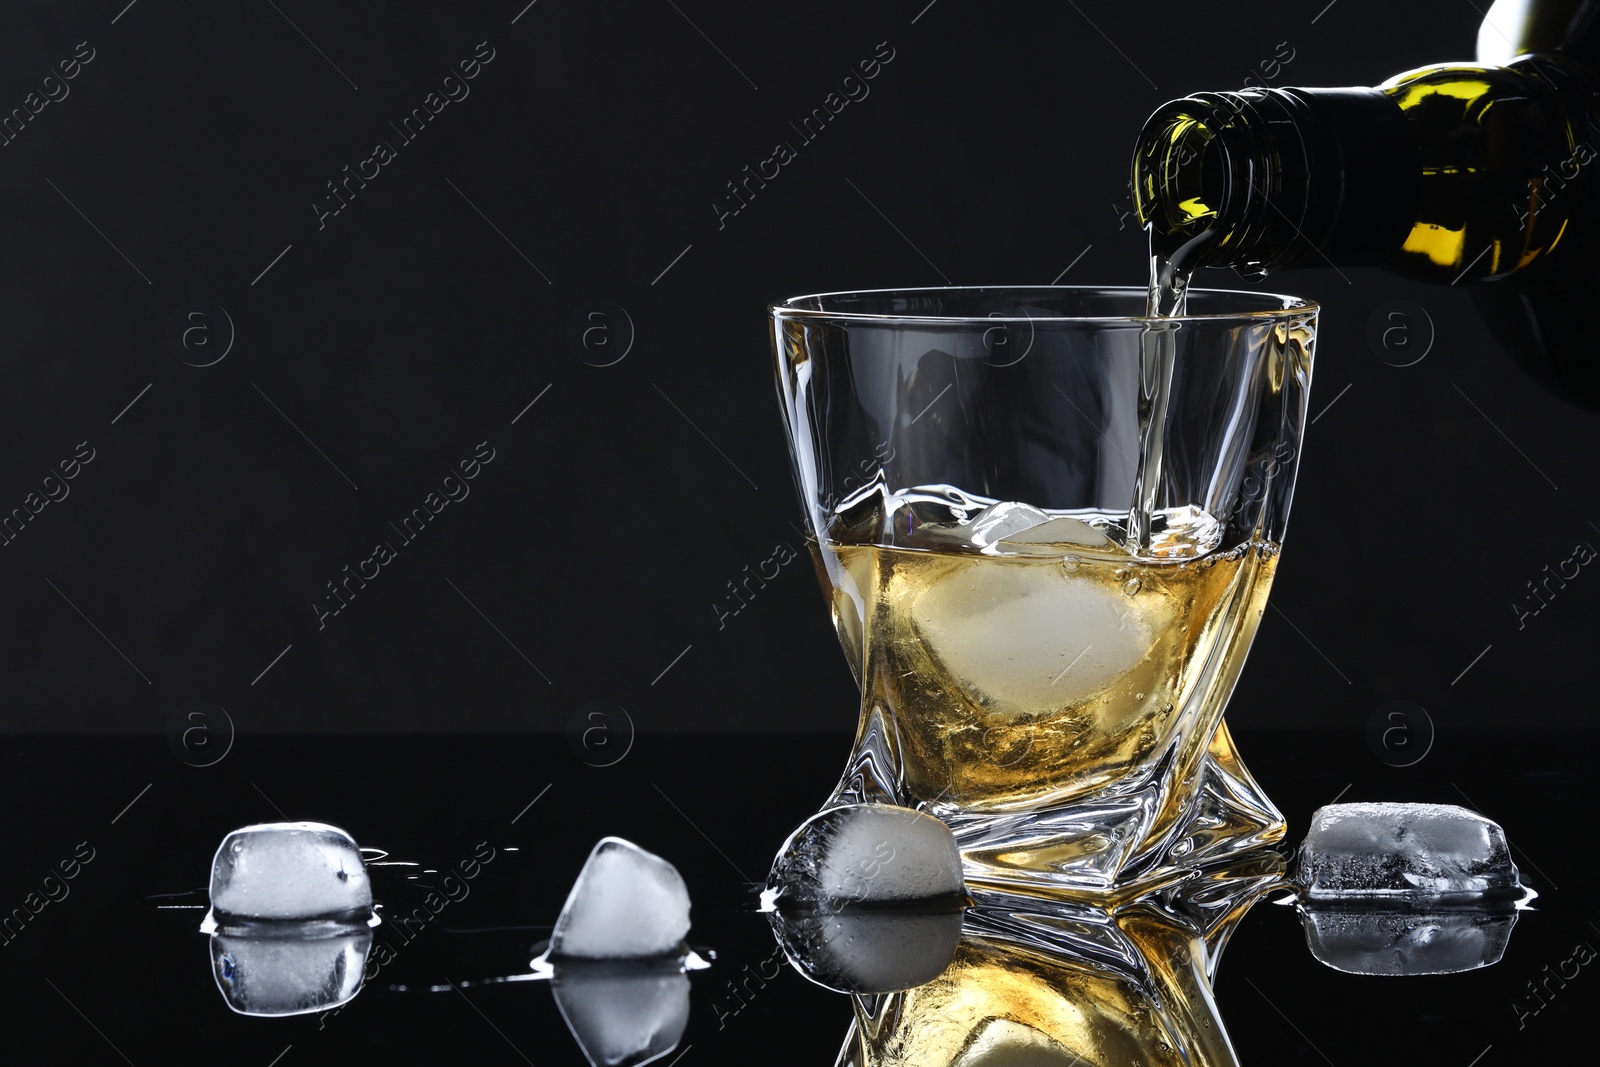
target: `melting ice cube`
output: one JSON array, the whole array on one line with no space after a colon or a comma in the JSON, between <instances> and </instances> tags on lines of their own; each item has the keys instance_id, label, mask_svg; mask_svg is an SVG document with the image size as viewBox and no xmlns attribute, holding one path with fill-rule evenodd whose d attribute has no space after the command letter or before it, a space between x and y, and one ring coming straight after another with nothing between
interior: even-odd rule
<instances>
[{"instance_id":1,"label":"melting ice cube","mask_svg":"<svg viewBox=\"0 0 1600 1067\"><path fill-rule=\"evenodd\" d=\"M263 920L303 920L356 915L372 911L372 888L357 844L349 834L333 826L312 822L287 822L250 825L227 834L213 859L210 887L211 905L217 916Z\"/></svg>"},{"instance_id":2,"label":"melting ice cube","mask_svg":"<svg viewBox=\"0 0 1600 1067\"><path fill-rule=\"evenodd\" d=\"M620 838L606 837L595 846L580 873L557 920L546 957L534 963L552 968L552 991L559 1008L581 1050L594 1067L635 1067L656 1060L675 1049L688 1023L689 979L685 973L690 904L686 884L672 863Z\"/></svg>"},{"instance_id":3,"label":"melting ice cube","mask_svg":"<svg viewBox=\"0 0 1600 1067\"><path fill-rule=\"evenodd\" d=\"M987 506L970 520L968 536L973 544L984 547L1049 521L1050 517L1046 512L1027 504L1006 501Z\"/></svg>"},{"instance_id":4,"label":"melting ice cube","mask_svg":"<svg viewBox=\"0 0 1600 1067\"><path fill-rule=\"evenodd\" d=\"M970 572L952 568L916 594L909 611L918 635L935 661L982 699L989 716L1009 716L1081 704L1115 685L1143 687L1131 675L1148 665L1165 626L1177 624L1174 601L1147 593L1134 608L1123 588L1102 578L1103 565L1076 571L1033 566L996 568L976 581Z\"/></svg>"},{"instance_id":5,"label":"melting ice cube","mask_svg":"<svg viewBox=\"0 0 1600 1067\"><path fill-rule=\"evenodd\" d=\"M990 505L975 515L965 529L969 542L988 551L995 545L1067 545L1085 548L1105 548L1113 544L1104 533L1082 520L1068 516L1055 517L1031 505L1008 501Z\"/></svg>"},{"instance_id":6,"label":"melting ice cube","mask_svg":"<svg viewBox=\"0 0 1600 1067\"><path fill-rule=\"evenodd\" d=\"M690 927L690 902L685 882L673 864L621 838L606 837L595 846L573 886L553 930L548 956L555 958L622 959L685 954L684 939Z\"/></svg>"},{"instance_id":7,"label":"melting ice cube","mask_svg":"<svg viewBox=\"0 0 1600 1067\"><path fill-rule=\"evenodd\" d=\"M787 840L775 860L763 897L776 936L792 963L805 977L830 988L853 993L878 993L910 988L934 979L950 963L959 942L965 896L960 857L951 831L939 818L911 809L883 804L855 804L826 809L806 821Z\"/></svg>"},{"instance_id":8,"label":"melting ice cube","mask_svg":"<svg viewBox=\"0 0 1600 1067\"><path fill-rule=\"evenodd\" d=\"M827 809L810 818L793 833L778 854L769 878L766 898L770 903L839 909L858 903L965 901L960 858L951 830L940 819L911 809L883 804L854 804Z\"/></svg>"},{"instance_id":9,"label":"melting ice cube","mask_svg":"<svg viewBox=\"0 0 1600 1067\"><path fill-rule=\"evenodd\" d=\"M373 936L370 928L363 923L330 932L326 924L289 922L257 925L245 935L215 933L211 939L212 970L218 987L231 1009L241 1014L263 1016L286 1016L328 1010L351 1000L360 989Z\"/></svg>"},{"instance_id":10,"label":"melting ice cube","mask_svg":"<svg viewBox=\"0 0 1600 1067\"><path fill-rule=\"evenodd\" d=\"M677 962L653 961L565 960L556 965L551 986L557 1005L581 1050L594 1067L636 1067L659 1059L675 1049L687 1027L690 999L690 981Z\"/></svg>"},{"instance_id":11,"label":"melting ice cube","mask_svg":"<svg viewBox=\"0 0 1600 1067\"><path fill-rule=\"evenodd\" d=\"M1394 803L1329 804L1313 814L1311 828L1299 850L1294 880L1306 902L1360 898L1387 898L1409 902L1460 901L1487 898L1514 898L1522 895L1517 868L1512 861L1502 827L1476 813L1454 805Z\"/></svg>"},{"instance_id":12,"label":"melting ice cube","mask_svg":"<svg viewBox=\"0 0 1600 1067\"><path fill-rule=\"evenodd\" d=\"M1114 544L1103 532L1080 520L1069 516L1062 516L1029 527L1022 531L1004 536L998 543L1008 546L1024 545L1069 546L1104 550Z\"/></svg>"}]
</instances>

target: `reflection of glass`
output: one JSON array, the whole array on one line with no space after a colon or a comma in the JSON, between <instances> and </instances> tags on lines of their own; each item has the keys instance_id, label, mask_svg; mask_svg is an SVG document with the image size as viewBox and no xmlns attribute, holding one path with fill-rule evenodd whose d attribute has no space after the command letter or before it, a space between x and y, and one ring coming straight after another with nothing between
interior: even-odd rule
<instances>
[{"instance_id":1,"label":"reflection of glass","mask_svg":"<svg viewBox=\"0 0 1600 1067\"><path fill-rule=\"evenodd\" d=\"M1182 890L1150 895L1116 905L1039 900L1036 912L1018 895L978 900L967 914L952 964L936 979L903 992L854 998L856 1018L839 1058L840 1067L969 1067L990 1063L1026 1064L1032 1067L1140 1064L1155 1067L1233 1067L1237 1062L1210 991L1221 949L1242 915L1276 881L1283 862L1274 853L1261 853L1232 877L1190 882Z\"/></svg>"},{"instance_id":2,"label":"reflection of glass","mask_svg":"<svg viewBox=\"0 0 1600 1067\"><path fill-rule=\"evenodd\" d=\"M1144 319L1145 290L1044 288L911 290L799 297L773 309L773 342L793 461L838 634L863 693L855 749L832 802L883 801L918 807L945 819L958 837L969 885L1101 888L1211 862L1283 835L1283 820L1238 761L1220 717L1262 613L1284 530L1303 426L1316 312L1312 305L1266 294L1192 292L1186 318Z\"/></svg>"}]
</instances>

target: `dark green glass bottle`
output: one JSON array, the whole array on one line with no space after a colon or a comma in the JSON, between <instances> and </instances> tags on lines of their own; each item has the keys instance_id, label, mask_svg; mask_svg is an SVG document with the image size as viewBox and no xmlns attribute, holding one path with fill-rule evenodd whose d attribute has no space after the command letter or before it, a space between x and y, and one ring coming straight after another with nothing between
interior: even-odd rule
<instances>
[{"instance_id":1,"label":"dark green glass bottle","mask_svg":"<svg viewBox=\"0 0 1600 1067\"><path fill-rule=\"evenodd\" d=\"M1135 209L1151 235L1152 254L1167 258L1179 272L1202 266L1230 266L1249 279L1303 266L1377 266L1410 277L1447 284L1487 283L1474 295L1498 336L1539 380L1569 398L1600 411L1600 342L1588 311L1600 294L1600 24L1598 0L1501 0L1490 10L1479 39L1480 62L1436 65L1404 73L1374 88L1262 89L1197 94L1165 104L1146 121L1132 163Z\"/></svg>"}]
</instances>

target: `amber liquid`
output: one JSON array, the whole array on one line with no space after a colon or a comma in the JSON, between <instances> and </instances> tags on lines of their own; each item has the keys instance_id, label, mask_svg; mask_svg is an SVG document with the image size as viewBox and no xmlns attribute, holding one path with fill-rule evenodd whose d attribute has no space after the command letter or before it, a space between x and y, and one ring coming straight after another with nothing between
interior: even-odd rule
<instances>
[{"instance_id":1,"label":"amber liquid","mask_svg":"<svg viewBox=\"0 0 1600 1067\"><path fill-rule=\"evenodd\" d=\"M835 626L863 690L863 723L886 714L893 719L906 791L936 811L1005 812L1052 806L1152 771L1179 739L1178 766L1192 766L1211 738L1265 605L1278 546L1258 542L1188 560L1140 561L1113 544L1090 551L1075 545L1027 545L1025 552L998 554L813 543L832 594Z\"/></svg>"}]
</instances>

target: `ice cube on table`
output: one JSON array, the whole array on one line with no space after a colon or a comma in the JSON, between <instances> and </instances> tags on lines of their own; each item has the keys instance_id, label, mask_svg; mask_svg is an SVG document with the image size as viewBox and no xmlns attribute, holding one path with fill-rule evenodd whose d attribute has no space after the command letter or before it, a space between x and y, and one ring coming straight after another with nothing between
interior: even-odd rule
<instances>
[{"instance_id":1,"label":"ice cube on table","mask_svg":"<svg viewBox=\"0 0 1600 1067\"><path fill-rule=\"evenodd\" d=\"M687 1027L690 1002L690 980L681 969L658 962L632 961L567 960L555 965L551 989L558 1007L580 1049L593 1067L636 1067L659 1059L675 1049Z\"/></svg>"},{"instance_id":2,"label":"ice cube on table","mask_svg":"<svg viewBox=\"0 0 1600 1067\"><path fill-rule=\"evenodd\" d=\"M315 822L282 822L247 826L227 834L214 856L210 882L211 907L218 916L262 920L304 920L341 916L372 911L372 891L360 851L352 836L337 827Z\"/></svg>"},{"instance_id":3,"label":"ice cube on table","mask_svg":"<svg viewBox=\"0 0 1600 1067\"><path fill-rule=\"evenodd\" d=\"M768 881L767 897L779 906L819 907L837 910L861 903L936 904L955 911L965 899L960 856L951 829L937 818L912 809L884 804L853 804L826 809L806 821L787 840L777 856Z\"/></svg>"},{"instance_id":4,"label":"ice cube on table","mask_svg":"<svg viewBox=\"0 0 1600 1067\"><path fill-rule=\"evenodd\" d=\"M1501 960L1518 914L1509 907L1496 910L1481 907L1434 911L1394 910L1384 907L1304 906L1300 909L1308 946L1316 959L1337 971L1367 975L1410 975L1458 973L1486 967Z\"/></svg>"},{"instance_id":5,"label":"ice cube on table","mask_svg":"<svg viewBox=\"0 0 1600 1067\"><path fill-rule=\"evenodd\" d=\"M690 900L685 882L673 864L621 838L605 837L594 847L570 892L555 925L548 954L550 958L626 959L685 954L684 939L690 927Z\"/></svg>"},{"instance_id":6,"label":"ice cube on table","mask_svg":"<svg viewBox=\"0 0 1600 1067\"><path fill-rule=\"evenodd\" d=\"M1425 902L1518 897L1522 891L1504 832L1498 824L1460 806L1385 802L1333 804L1317 810L1298 853L1294 881L1306 901L1378 898Z\"/></svg>"},{"instance_id":7,"label":"ice cube on table","mask_svg":"<svg viewBox=\"0 0 1600 1067\"><path fill-rule=\"evenodd\" d=\"M285 1016L327 1010L352 1000L361 987L374 934L366 924L349 925L331 936L324 924L307 924L288 922L242 936L217 933L210 938L214 978L229 1007L240 1014L260 1016Z\"/></svg>"}]
</instances>

